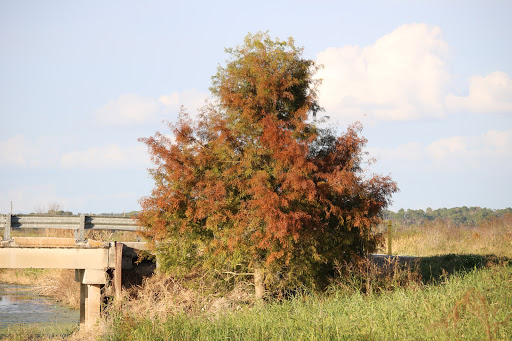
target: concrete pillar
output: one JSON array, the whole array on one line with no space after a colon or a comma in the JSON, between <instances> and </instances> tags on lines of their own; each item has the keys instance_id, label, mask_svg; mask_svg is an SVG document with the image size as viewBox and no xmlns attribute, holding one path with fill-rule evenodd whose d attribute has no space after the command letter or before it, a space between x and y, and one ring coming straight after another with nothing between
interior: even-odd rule
<instances>
[{"instance_id":1,"label":"concrete pillar","mask_svg":"<svg viewBox=\"0 0 512 341\"><path fill-rule=\"evenodd\" d=\"M85 326L86 318L86 311L87 291L87 285L81 283L80 286L80 324L81 326Z\"/></svg>"},{"instance_id":2,"label":"concrete pillar","mask_svg":"<svg viewBox=\"0 0 512 341\"><path fill-rule=\"evenodd\" d=\"M86 312L85 325L87 327L93 326L96 323L100 316L101 304L101 285L97 284L88 284L87 287Z\"/></svg>"},{"instance_id":3,"label":"concrete pillar","mask_svg":"<svg viewBox=\"0 0 512 341\"><path fill-rule=\"evenodd\" d=\"M75 271L75 279L80 282L80 326L86 328L94 325L100 317L101 307L101 288L105 283L105 272L102 270L81 269Z\"/></svg>"}]
</instances>

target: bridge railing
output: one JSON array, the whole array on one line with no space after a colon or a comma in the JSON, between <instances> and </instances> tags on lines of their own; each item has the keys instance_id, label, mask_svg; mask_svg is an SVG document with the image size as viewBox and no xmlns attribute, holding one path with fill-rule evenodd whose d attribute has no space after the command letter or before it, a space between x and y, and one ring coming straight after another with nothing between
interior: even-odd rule
<instances>
[{"instance_id":1,"label":"bridge railing","mask_svg":"<svg viewBox=\"0 0 512 341\"><path fill-rule=\"evenodd\" d=\"M136 220L129 217L107 216L87 215L83 214L79 215L37 215L32 214L28 215L16 214L17 215L8 214L0 215L0 229L4 227L4 232L3 241L11 241L11 229L41 229L45 228L60 229L70 229L75 230L75 239L79 242L85 242L85 230L99 230L122 231L137 231L137 227Z\"/></svg>"}]
</instances>

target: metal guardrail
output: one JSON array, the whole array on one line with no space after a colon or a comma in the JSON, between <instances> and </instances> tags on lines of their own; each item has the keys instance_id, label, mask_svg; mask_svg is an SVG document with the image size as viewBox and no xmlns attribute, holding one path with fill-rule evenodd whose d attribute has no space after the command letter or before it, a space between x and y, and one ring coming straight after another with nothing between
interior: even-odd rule
<instances>
[{"instance_id":1,"label":"metal guardrail","mask_svg":"<svg viewBox=\"0 0 512 341\"><path fill-rule=\"evenodd\" d=\"M40 229L44 228L61 229L70 229L75 230L75 239L79 242L85 242L85 230L99 230L122 231L137 231L137 225L135 219L128 217L102 216L86 215L69 215L65 216L55 215L16 215L6 214L0 216L0 228L4 228L4 235L3 240L8 241L12 240L10 234L12 229Z\"/></svg>"}]
</instances>

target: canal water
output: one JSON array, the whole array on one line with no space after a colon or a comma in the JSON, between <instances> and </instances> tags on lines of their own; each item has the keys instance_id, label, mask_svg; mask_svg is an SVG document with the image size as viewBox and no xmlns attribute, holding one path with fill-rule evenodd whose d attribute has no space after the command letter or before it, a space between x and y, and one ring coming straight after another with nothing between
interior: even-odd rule
<instances>
[{"instance_id":1,"label":"canal water","mask_svg":"<svg viewBox=\"0 0 512 341\"><path fill-rule=\"evenodd\" d=\"M4 334L7 329L21 325L34 325L38 327L54 327L60 329L71 329L79 324L79 311L65 307L53 300L49 298L37 295L30 286L13 285L0 283L0 335Z\"/></svg>"}]
</instances>

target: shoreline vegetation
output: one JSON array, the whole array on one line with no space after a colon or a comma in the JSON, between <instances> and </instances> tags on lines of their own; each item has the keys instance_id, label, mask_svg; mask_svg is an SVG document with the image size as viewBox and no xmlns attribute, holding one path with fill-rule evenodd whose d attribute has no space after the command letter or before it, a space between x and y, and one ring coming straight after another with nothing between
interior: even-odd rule
<instances>
[{"instance_id":1,"label":"shoreline vegetation","mask_svg":"<svg viewBox=\"0 0 512 341\"><path fill-rule=\"evenodd\" d=\"M226 286L202 274L195 274L182 278L176 278L163 274L155 274L140 286L126 290L121 300L113 302L105 311L105 317L93 331L76 331L70 335L50 335L27 327L15 329L7 336L7 340L86 340L90 339L109 340L195 340L199 339L310 340L338 339L343 340L462 339L503 340L512 338L512 263L512 214L508 213L499 217L487 218L476 225L452 224L441 220L427 221L415 225L397 224L393 231L393 254L421 257L420 261L405 266L397 262L389 262L381 266L364 259L335 274L327 291L321 294L300 290L277 297L268 297L265 304L256 304L250 280L241 280ZM34 284L48 295L56 295L60 298L79 293L69 284L75 284L73 271L48 270L0 270L0 281L21 284ZM74 306L73 299L65 298L64 303ZM385 232L384 224L378 230Z\"/></svg>"},{"instance_id":2,"label":"shoreline vegetation","mask_svg":"<svg viewBox=\"0 0 512 341\"><path fill-rule=\"evenodd\" d=\"M47 296L73 309L79 309L79 297L80 285L75 280L74 270L58 269L0 269L0 283L20 285L30 285L38 295Z\"/></svg>"}]
</instances>

